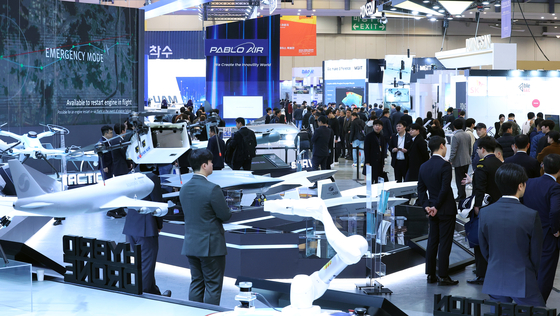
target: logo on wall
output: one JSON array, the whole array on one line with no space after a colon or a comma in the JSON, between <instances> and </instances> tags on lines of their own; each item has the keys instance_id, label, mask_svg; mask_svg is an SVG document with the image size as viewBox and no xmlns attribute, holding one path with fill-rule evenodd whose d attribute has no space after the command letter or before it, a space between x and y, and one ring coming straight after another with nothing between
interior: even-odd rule
<instances>
[{"instance_id":1,"label":"logo on wall","mask_svg":"<svg viewBox=\"0 0 560 316\"><path fill-rule=\"evenodd\" d=\"M522 83L517 87L521 90L519 91L526 93L530 92L530 84L528 83Z\"/></svg>"},{"instance_id":2,"label":"logo on wall","mask_svg":"<svg viewBox=\"0 0 560 316\"><path fill-rule=\"evenodd\" d=\"M532 101L532 106L536 108L540 106L540 100L536 99Z\"/></svg>"},{"instance_id":3,"label":"logo on wall","mask_svg":"<svg viewBox=\"0 0 560 316\"><path fill-rule=\"evenodd\" d=\"M268 48L268 40L256 39L227 39L213 40L207 39L205 42L205 52L206 56L268 56L269 53Z\"/></svg>"}]
</instances>

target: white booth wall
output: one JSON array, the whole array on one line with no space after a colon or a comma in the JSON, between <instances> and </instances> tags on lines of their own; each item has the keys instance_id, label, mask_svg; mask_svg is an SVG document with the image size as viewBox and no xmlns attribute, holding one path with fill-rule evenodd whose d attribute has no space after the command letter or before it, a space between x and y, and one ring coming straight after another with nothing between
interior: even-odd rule
<instances>
[{"instance_id":1,"label":"white booth wall","mask_svg":"<svg viewBox=\"0 0 560 316\"><path fill-rule=\"evenodd\" d=\"M535 113L542 112L546 115L560 115L560 109L558 105L560 98L560 74L556 71L551 71L548 77L525 77L517 76L499 77L495 76L487 77L469 76L467 83L467 117L472 117L478 122L484 123L488 126L494 126L494 122L497 122L500 114L504 114L507 117L510 112L515 114L517 123L521 125L527 118L527 112L534 112ZM512 71L511 74L521 73L521 71ZM532 71L535 75L540 72Z\"/></svg>"}]
</instances>

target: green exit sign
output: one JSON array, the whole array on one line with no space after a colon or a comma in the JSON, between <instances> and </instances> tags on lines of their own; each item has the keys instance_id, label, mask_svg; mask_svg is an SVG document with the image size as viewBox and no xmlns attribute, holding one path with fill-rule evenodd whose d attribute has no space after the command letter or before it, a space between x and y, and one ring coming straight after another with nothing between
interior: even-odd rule
<instances>
[{"instance_id":1,"label":"green exit sign","mask_svg":"<svg viewBox=\"0 0 560 316\"><path fill-rule=\"evenodd\" d=\"M386 24L380 23L378 19L363 19L359 17L352 17L352 30L355 31L386 31Z\"/></svg>"}]
</instances>

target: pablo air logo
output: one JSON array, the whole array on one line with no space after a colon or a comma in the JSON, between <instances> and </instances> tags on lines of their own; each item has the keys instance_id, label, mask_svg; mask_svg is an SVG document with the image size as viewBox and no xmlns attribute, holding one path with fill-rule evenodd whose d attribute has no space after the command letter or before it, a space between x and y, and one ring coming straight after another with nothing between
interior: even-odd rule
<instances>
[{"instance_id":1,"label":"pablo air logo","mask_svg":"<svg viewBox=\"0 0 560 316\"><path fill-rule=\"evenodd\" d=\"M530 92L530 84L528 83L521 83L518 87L521 92Z\"/></svg>"},{"instance_id":2,"label":"pablo air logo","mask_svg":"<svg viewBox=\"0 0 560 316\"><path fill-rule=\"evenodd\" d=\"M214 46L210 48L210 53L223 54L245 54L243 53L249 54L253 53L254 54L263 52L264 48L256 45L252 42L246 42L233 47L227 47Z\"/></svg>"}]
</instances>

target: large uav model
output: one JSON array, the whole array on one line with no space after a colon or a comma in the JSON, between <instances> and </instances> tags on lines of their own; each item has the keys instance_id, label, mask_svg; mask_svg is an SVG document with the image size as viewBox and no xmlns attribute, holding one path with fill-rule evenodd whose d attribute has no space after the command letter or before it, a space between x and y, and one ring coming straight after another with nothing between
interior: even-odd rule
<instances>
[{"instance_id":1,"label":"large uav model","mask_svg":"<svg viewBox=\"0 0 560 316\"><path fill-rule=\"evenodd\" d=\"M136 209L140 214L151 214L155 216L162 216L166 215L169 204L141 200L152 192L154 184L148 177L140 173L130 174L108 179L101 183L66 191L59 191L60 184L55 185L52 178L35 171L33 176L18 160L10 160L9 165L18 199L6 198L0 201L0 215L4 216L0 219L0 228L10 223L10 216L20 215L31 216L64 217L86 213L100 212L120 208Z\"/></svg>"}]
</instances>

